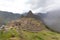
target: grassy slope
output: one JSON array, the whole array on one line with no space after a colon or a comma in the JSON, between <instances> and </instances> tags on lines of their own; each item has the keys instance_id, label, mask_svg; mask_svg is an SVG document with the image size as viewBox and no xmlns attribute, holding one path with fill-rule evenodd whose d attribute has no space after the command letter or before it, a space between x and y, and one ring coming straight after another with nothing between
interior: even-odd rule
<instances>
[{"instance_id":1,"label":"grassy slope","mask_svg":"<svg viewBox=\"0 0 60 40\"><path fill-rule=\"evenodd\" d=\"M53 32L45 30L43 30L37 33L30 32L26 31L23 31L23 35L22 33L24 40L60 40L60 34ZM16 30L9 30L8 32L4 32L0 31L0 40L12 40L10 39L15 40L20 40L19 37L20 39L18 32L17 34ZM12 38L12 35L16 36ZM1 35L1 33L2 33L2 34Z\"/></svg>"},{"instance_id":2,"label":"grassy slope","mask_svg":"<svg viewBox=\"0 0 60 40\"><path fill-rule=\"evenodd\" d=\"M24 35L26 35L26 39L29 40L60 40L60 34L54 32L43 30L43 31L36 33L26 32L25 30Z\"/></svg>"}]
</instances>

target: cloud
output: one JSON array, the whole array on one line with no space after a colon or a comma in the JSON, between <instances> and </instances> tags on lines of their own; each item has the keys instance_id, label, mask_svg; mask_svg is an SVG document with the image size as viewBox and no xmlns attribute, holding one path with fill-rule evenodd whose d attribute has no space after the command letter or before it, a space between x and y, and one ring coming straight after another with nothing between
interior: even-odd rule
<instances>
[{"instance_id":1,"label":"cloud","mask_svg":"<svg viewBox=\"0 0 60 40\"><path fill-rule=\"evenodd\" d=\"M30 3L31 7L30 5L32 11L35 12L41 12L46 13L48 11L52 11L60 8L60 0L31 0Z\"/></svg>"},{"instance_id":2,"label":"cloud","mask_svg":"<svg viewBox=\"0 0 60 40\"><path fill-rule=\"evenodd\" d=\"M0 10L13 12L18 13L20 13L28 11L29 9L28 5L26 4L27 0L13 0L15 1L9 0L11 1L5 0L1 0L3 1L0 0L0 6Z\"/></svg>"},{"instance_id":3,"label":"cloud","mask_svg":"<svg viewBox=\"0 0 60 40\"><path fill-rule=\"evenodd\" d=\"M60 0L0 0L0 10L13 12L16 13L20 13L25 12L31 10L34 12L40 12L47 13L45 12L50 11L55 10L60 8L60 4L59 6L60 2Z\"/></svg>"},{"instance_id":4,"label":"cloud","mask_svg":"<svg viewBox=\"0 0 60 40\"><path fill-rule=\"evenodd\" d=\"M53 11L58 9L59 11L60 7L60 0L48 0L46 4L45 10L48 11Z\"/></svg>"}]
</instances>

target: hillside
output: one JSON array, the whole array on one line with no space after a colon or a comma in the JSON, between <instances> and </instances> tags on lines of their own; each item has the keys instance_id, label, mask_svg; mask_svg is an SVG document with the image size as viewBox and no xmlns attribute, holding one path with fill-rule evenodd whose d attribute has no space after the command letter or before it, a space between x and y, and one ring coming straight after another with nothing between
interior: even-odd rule
<instances>
[{"instance_id":1,"label":"hillside","mask_svg":"<svg viewBox=\"0 0 60 40\"><path fill-rule=\"evenodd\" d=\"M40 22L37 20L33 18L22 18L19 20L13 21L9 23L5 26L7 28L2 28L4 29L0 31L0 35L1 35L0 38L2 40L60 40L60 34L55 32L53 32L46 28L44 24L43 26L43 24L40 20ZM1 34L1 33L2 33L3 34ZM9 35L9 36L8 37L8 35Z\"/></svg>"},{"instance_id":2,"label":"hillside","mask_svg":"<svg viewBox=\"0 0 60 40\"><path fill-rule=\"evenodd\" d=\"M27 16L25 16L19 19L11 21L6 25L2 28L2 30L0 30L0 40L60 40L60 34L49 30L49 29L46 28L45 24L43 24L43 22L41 20L38 20L38 19L34 18L34 16L33 17L30 17L31 15L30 15L30 11L28 15L30 15L30 16L27 17ZM33 15L33 14L32 14Z\"/></svg>"},{"instance_id":3,"label":"hillside","mask_svg":"<svg viewBox=\"0 0 60 40\"><path fill-rule=\"evenodd\" d=\"M18 20L10 22L11 23L8 23L6 28L8 29L16 27L16 28L19 27L24 30L33 32L37 32L42 30L45 29L45 25L39 20L37 20L34 18L28 18L24 17L26 18L22 18Z\"/></svg>"}]
</instances>

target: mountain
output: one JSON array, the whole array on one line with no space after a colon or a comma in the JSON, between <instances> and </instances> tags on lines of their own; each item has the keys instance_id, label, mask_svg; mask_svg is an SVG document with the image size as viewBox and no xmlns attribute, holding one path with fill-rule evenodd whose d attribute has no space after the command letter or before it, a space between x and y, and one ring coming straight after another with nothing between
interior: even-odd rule
<instances>
[{"instance_id":1,"label":"mountain","mask_svg":"<svg viewBox=\"0 0 60 40\"><path fill-rule=\"evenodd\" d=\"M10 25L11 28L15 26L19 26L23 29L28 31L37 32L44 29L45 27L45 26L42 22L41 20L36 19L36 15L34 15L30 10L27 15L22 17L23 18L18 19L15 21L13 21L9 23L7 28L9 28Z\"/></svg>"},{"instance_id":2,"label":"mountain","mask_svg":"<svg viewBox=\"0 0 60 40\"><path fill-rule=\"evenodd\" d=\"M33 11L30 11L27 13L22 14L23 18L25 15L25 17L29 17L34 18L40 20L42 20L45 16L46 18L47 14L41 13L35 13L35 14L31 12Z\"/></svg>"},{"instance_id":3,"label":"mountain","mask_svg":"<svg viewBox=\"0 0 60 40\"><path fill-rule=\"evenodd\" d=\"M24 39L25 40L25 38L23 36L24 33L21 31L25 31L35 33L39 32L43 30L47 30L45 26L42 22L41 20L36 19L36 16L35 18L36 14L35 16L31 11L29 11L26 16L24 16L19 19L11 21L6 25L5 24L4 30L6 31L11 29L11 30L15 29L17 33L18 32L21 38L22 37L20 40L22 40L24 38ZM29 39L28 38L28 40L29 40Z\"/></svg>"},{"instance_id":4,"label":"mountain","mask_svg":"<svg viewBox=\"0 0 60 40\"><path fill-rule=\"evenodd\" d=\"M42 19L47 17L48 13L39 13L35 14L37 15L42 18Z\"/></svg>"},{"instance_id":5,"label":"mountain","mask_svg":"<svg viewBox=\"0 0 60 40\"><path fill-rule=\"evenodd\" d=\"M54 32L50 30L47 28L46 27L45 23L44 25L42 21L35 18L36 17L31 15L33 15L32 12L28 12L28 14L27 15L22 17L19 19L11 21L7 24L3 26L2 30L0 30L0 39L3 40L60 40L60 34L56 32ZM28 17L28 15L29 15L29 16ZM31 18L31 16L32 16L32 17Z\"/></svg>"},{"instance_id":6,"label":"mountain","mask_svg":"<svg viewBox=\"0 0 60 40\"><path fill-rule=\"evenodd\" d=\"M1 11L0 12L0 26L3 25L12 20L15 20L20 18L24 16L30 17L31 17L35 16L33 17L39 20L40 18L40 21L42 17L43 17L45 16L41 16L45 14L40 13L36 15L34 14L32 14L31 10L29 13L31 14L26 13L22 14L17 13L15 14L11 12ZM27 15L28 15L29 16L27 16Z\"/></svg>"},{"instance_id":7,"label":"mountain","mask_svg":"<svg viewBox=\"0 0 60 40\"><path fill-rule=\"evenodd\" d=\"M21 15L19 14L14 14L11 12L0 11L0 27L2 24L6 24L8 21L15 20L19 18L20 18Z\"/></svg>"}]
</instances>

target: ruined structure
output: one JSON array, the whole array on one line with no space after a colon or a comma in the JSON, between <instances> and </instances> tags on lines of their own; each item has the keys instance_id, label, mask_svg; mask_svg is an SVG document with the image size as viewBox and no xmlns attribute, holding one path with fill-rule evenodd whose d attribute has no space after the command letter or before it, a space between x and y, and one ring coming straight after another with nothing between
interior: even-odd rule
<instances>
[{"instance_id":1,"label":"ruined structure","mask_svg":"<svg viewBox=\"0 0 60 40\"><path fill-rule=\"evenodd\" d=\"M26 17L24 17L18 20L12 21L9 23L8 23L6 28L9 29L15 28L18 29L20 28L25 31L36 32L38 32L44 29L45 29L45 25L41 22L43 21L36 20L34 17L34 14L30 11L29 11Z\"/></svg>"}]
</instances>

